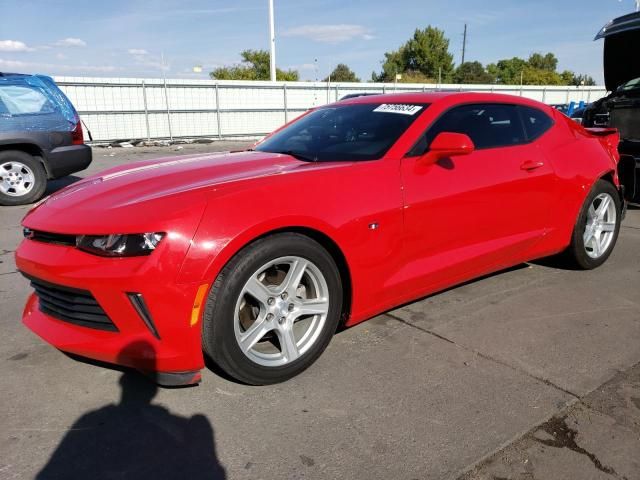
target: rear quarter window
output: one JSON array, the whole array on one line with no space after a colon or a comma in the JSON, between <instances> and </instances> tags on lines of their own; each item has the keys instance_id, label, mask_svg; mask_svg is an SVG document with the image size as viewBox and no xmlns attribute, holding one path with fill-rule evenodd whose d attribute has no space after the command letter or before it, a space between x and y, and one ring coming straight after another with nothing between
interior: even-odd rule
<instances>
[{"instance_id":1,"label":"rear quarter window","mask_svg":"<svg viewBox=\"0 0 640 480\"><path fill-rule=\"evenodd\" d=\"M519 106L519 107L528 141L533 141L541 136L553 126L553 120L544 112L536 108L524 106Z\"/></svg>"},{"instance_id":2,"label":"rear quarter window","mask_svg":"<svg viewBox=\"0 0 640 480\"><path fill-rule=\"evenodd\" d=\"M13 115L44 114L54 113L56 111L55 107L49 99L37 88L26 85L0 85L0 103L3 107L4 112Z\"/></svg>"}]
</instances>

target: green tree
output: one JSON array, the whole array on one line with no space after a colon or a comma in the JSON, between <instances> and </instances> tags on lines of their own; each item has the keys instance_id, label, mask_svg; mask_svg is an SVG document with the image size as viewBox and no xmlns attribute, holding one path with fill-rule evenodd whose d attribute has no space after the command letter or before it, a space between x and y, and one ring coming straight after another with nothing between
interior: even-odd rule
<instances>
[{"instance_id":1,"label":"green tree","mask_svg":"<svg viewBox=\"0 0 640 480\"><path fill-rule=\"evenodd\" d=\"M437 80L424 74L423 72L412 70L406 70L401 74L401 78L397 81L401 83L436 83Z\"/></svg>"},{"instance_id":2,"label":"green tree","mask_svg":"<svg viewBox=\"0 0 640 480\"><path fill-rule=\"evenodd\" d=\"M494 64L487 65L487 72L494 78L496 83L505 84L520 84L520 76L527 64L526 60L516 57L512 57L514 58L501 60Z\"/></svg>"},{"instance_id":3,"label":"green tree","mask_svg":"<svg viewBox=\"0 0 640 480\"><path fill-rule=\"evenodd\" d=\"M517 85L521 83L525 85L583 85L595 85L595 81L589 75L577 75L573 72L568 70L557 72L558 61L555 55L552 53L543 54L539 53L534 53L530 55L528 60L516 57L501 60L496 63L487 66L487 72L492 76L496 83L512 85Z\"/></svg>"},{"instance_id":4,"label":"green tree","mask_svg":"<svg viewBox=\"0 0 640 480\"><path fill-rule=\"evenodd\" d=\"M472 62L465 62L457 67L453 75L454 83L465 84L488 84L493 83L493 76L486 71L481 63L477 61Z\"/></svg>"},{"instance_id":5,"label":"green tree","mask_svg":"<svg viewBox=\"0 0 640 480\"><path fill-rule=\"evenodd\" d=\"M327 77L322 81L326 82L330 81L339 82L360 82L360 80L352 70L345 64L339 63L334 69L328 77Z\"/></svg>"},{"instance_id":6,"label":"green tree","mask_svg":"<svg viewBox=\"0 0 640 480\"><path fill-rule=\"evenodd\" d=\"M245 50L241 52L242 64L238 65L218 68L209 73L211 78L221 80L270 80L270 59L269 52L265 50ZM297 81L299 78L299 73L294 70L283 70L276 68L276 79L282 81Z\"/></svg>"},{"instance_id":7,"label":"green tree","mask_svg":"<svg viewBox=\"0 0 640 480\"><path fill-rule=\"evenodd\" d=\"M540 53L534 53L529 56L528 62L529 66L535 69L545 70L547 71L556 72L558 64L558 60L553 53L547 53L545 56Z\"/></svg>"},{"instance_id":8,"label":"green tree","mask_svg":"<svg viewBox=\"0 0 640 480\"><path fill-rule=\"evenodd\" d=\"M387 81L394 81L396 74L404 72L405 66L403 58L404 56L404 47L401 47L399 50L385 53L385 60L382 66L382 71L378 77L378 81L384 82Z\"/></svg>"},{"instance_id":9,"label":"green tree","mask_svg":"<svg viewBox=\"0 0 640 480\"><path fill-rule=\"evenodd\" d=\"M437 79L441 73L443 81L450 78L453 72L453 56L449 51L449 41L442 30L429 26L423 30L416 29L413 36L397 50L385 53L385 58L382 65L382 72L375 78L380 81L394 81L396 73L403 74L403 82L405 76L411 78Z\"/></svg>"},{"instance_id":10,"label":"green tree","mask_svg":"<svg viewBox=\"0 0 640 480\"><path fill-rule=\"evenodd\" d=\"M582 86L580 85L589 86L595 86L596 84L595 80L590 76L585 74L580 74L576 75L571 72L569 73L572 73L572 78L570 82L571 85Z\"/></svg>"}]
</instances>

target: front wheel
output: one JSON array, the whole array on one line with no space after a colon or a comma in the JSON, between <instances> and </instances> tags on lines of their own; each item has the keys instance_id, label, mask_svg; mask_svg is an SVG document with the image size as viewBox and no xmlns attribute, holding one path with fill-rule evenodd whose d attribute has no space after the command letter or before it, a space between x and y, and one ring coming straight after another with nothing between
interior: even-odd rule
<instances>
[{"instance_id":1,"label":"front wheel","mask_svg":"<svg viewBox=\"0 0 640 480\"><path fill-rule=\"evenodd\" d=\"M611 253L617 240L621 223L621 201L617 190L612 184L604 180L599 180L595 184L586 199L581 209L572 237L572 241L566 253L574 265L585 270L595 268L603 264Z\"/></svg>"},{"instance_id":2,"label":"front wheel","mask_svg":"<svg viewBox=\"0 0 640 480\"><path fill-rule=\"evenodd\" d=\"M320 244L308 237L294 233L282 233L266 237L251 244L236 255L222 271L213 285L206 304L203 321L203 348L211 359L229 375L247 384L261 385L282 382L300 373L314 362L331 340L340 319L342 306L342 285L338 269L332 257Z\"/></svg>"}]
</instances>

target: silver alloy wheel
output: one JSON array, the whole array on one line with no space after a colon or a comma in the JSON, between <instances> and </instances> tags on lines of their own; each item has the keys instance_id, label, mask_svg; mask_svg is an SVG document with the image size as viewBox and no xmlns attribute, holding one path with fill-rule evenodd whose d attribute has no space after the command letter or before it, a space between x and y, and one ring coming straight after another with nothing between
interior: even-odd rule
<instances>
[{"instance_id":1,"label":"silver alloy wheel","mask_svg":"<svg viewBox=\"0 0 640 480\"><path fill-rule=\"evenodd\" d=\"M588 256L595 259L599 258L608 251L614 237L616 226L617 214L614 200L609 193L601 193L594 198L587 212L587 220L583 237L583 241L584 247Z\"/></svg>"},{"instance_id":2,"label":"silver alloy wheel","mask_svg":"<svg viewBox=\"0 0 640 480\"><path fill-rule=\"evenodd\" d=\"M33 189L35 182L35 177L33 171L23 163L14 161L9 161L0 165L0 192L6 195L17 197L27 195Z\"/></svg>"},{"instance_id":3,"label":"silver alloy wheel","mask_svg":"<svg viewBox=\"0 0 640 480\"><path fill-rule=\"evenodd\" d=\"M244 354L252 361L262 366L273 367L285 365L294 361L310 349L318 339L325 325L329 309L329 292L326 280L317 266L309 260L296 256L288 256L272 260L256 271L245 284L235 306L234 317L234 329L236 341Z\"/></svg>"}]
</instances>

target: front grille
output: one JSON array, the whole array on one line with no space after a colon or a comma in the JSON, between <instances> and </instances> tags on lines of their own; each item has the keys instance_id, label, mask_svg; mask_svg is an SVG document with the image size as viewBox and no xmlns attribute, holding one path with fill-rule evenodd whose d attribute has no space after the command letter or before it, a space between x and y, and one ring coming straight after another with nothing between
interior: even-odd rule
<instances>
[{"instance_id":1,"label":"front grille","mask_svg":"<svg viewBox=\"0 0 640 480\"><path fill-rule=\"evenodd\" d=\"M62 234L47 232L25 228L23 231L24 237L28 239L45 243L49 243L54 244L71 246L76 247L76 235Z\"/></svg>"},{"instance_id":2,"label":"front grille","mask_svg":"<svg viewBox=\"0 0 640 480\"><path fill-rule=\"evenodd\" d=\"M119 331L110 319L94 297L89 291L57 285L25 275L30 281L38 298L40 311L50 316L69 323L91 328L110 331Z\"/></svg>"}]
</instances>

